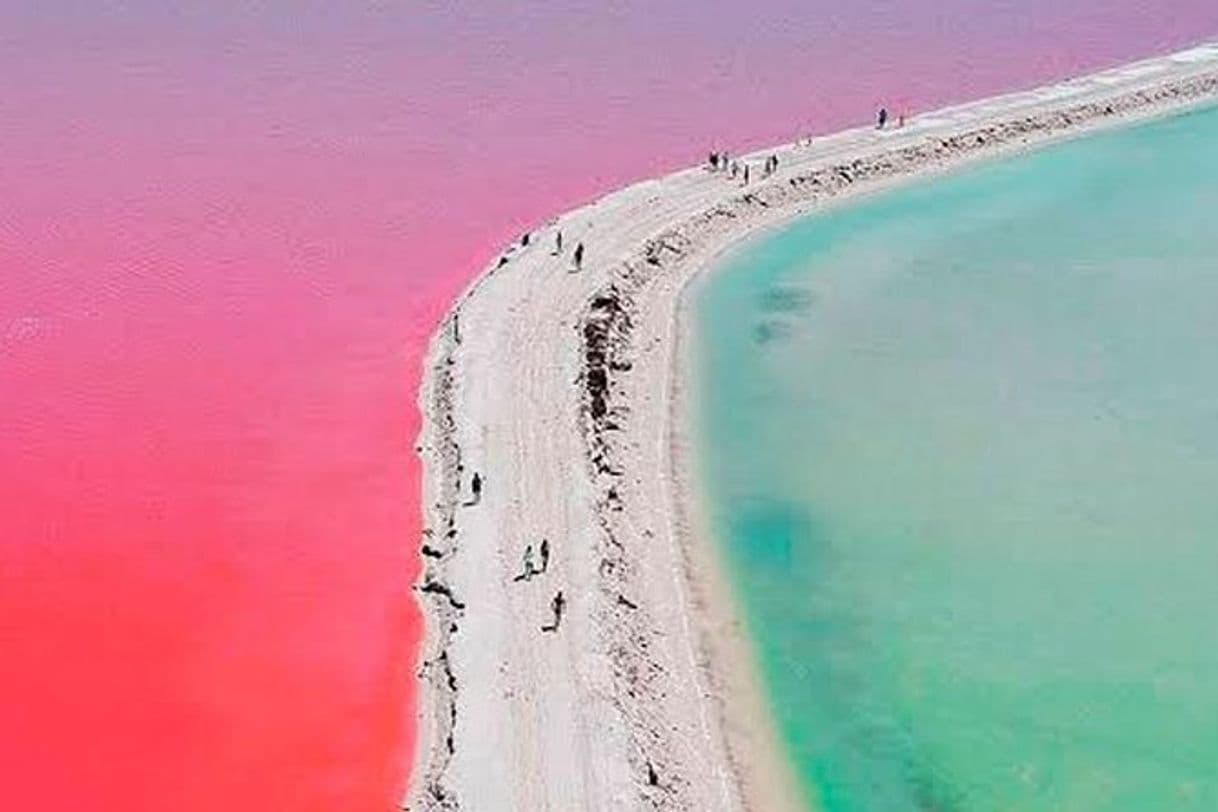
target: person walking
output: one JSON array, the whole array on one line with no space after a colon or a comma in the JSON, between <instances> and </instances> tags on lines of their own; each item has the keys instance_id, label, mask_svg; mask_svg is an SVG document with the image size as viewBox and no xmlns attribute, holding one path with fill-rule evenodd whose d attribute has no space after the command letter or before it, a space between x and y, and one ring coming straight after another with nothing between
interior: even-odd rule
<instances>
[{"instance_id":1,"label":"person walking","mask_svg":"<svg viewBox=\"0 0 1218 812\"><path fill-rule=\"evenodd\" d=\"M556 234L554 256L561 256L563 249L563 234L560 228Z\"/></svg>"},{"instance_id":2,"label":"person walking","mask_svg":"<svg viewBox=\"0 0 1218 812\"><path fill-rule=\"evenodd\" d=\"M581 241L575 248L574 255L575 269L578 271L582 270L582 265L584 254L584 245Z\"/></svg>"},{"instance_id":3,"label":"person walking","mask_svg":"<svg viewBox=\"0 0 1218 812\"><path fill-rule=\"evenodd\" d=\"M885 107L881 107L878 112L877 117L877 129L883 129L887 123L888 117L888 112Z\"/></svg>"},{"instance_id":4,"label":"person walking","mask_svg":"<svg viewBox=\"0 0 1218 812\"><path fill-rule=\"evenodd\" d=\"M512 581L517 582L530 580L533 575L537 573L534 563L533 554L533 547L530 543L526 548L523 559L523 567L521 573L514 577Z\"/></svg>"},{"instance_id":5,"label":"person walking","mask_svg":"<svg viewBox=\"0 0 1218 812\"><path fill-rule=\"evenodd\" d=\"M553 618L552 622L541 627L542 632L556 632L560 625L562 616L566 601L563 593L560 589L555 595L551 602L551 609L553 614Z\"/></svg>"},{"instance_id":6,"label":"person walking","mask_svg":"<svg viewBox=\"0 0 1218 812\"><path fill-rule=\"evenodd\" d=\"M550 555L548 539L543 538L540 545L540 557L541 563L540 572L545 573L548 569L548 564Z\"/></svg>"}]
</instances>

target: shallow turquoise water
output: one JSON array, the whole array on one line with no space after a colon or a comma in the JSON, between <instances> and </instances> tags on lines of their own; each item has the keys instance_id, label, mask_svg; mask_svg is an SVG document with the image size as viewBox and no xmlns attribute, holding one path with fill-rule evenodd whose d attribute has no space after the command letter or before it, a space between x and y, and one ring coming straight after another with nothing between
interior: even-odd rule
<instances>
[{"instance_id":1,"label":"shallow turquoise water","mask_svg":"<svg viewBox=\"0 0 1218 812\"><path fill-rule=\"evenodd\" d=\"M836 812L926 810L1218 810L1218 108L1126 130L1097 136L888 193L796 223L737 250L695 293L700 396L694 414L707 501L758 647L773 707L811 806Z\"/></svg>"}]
</instances>

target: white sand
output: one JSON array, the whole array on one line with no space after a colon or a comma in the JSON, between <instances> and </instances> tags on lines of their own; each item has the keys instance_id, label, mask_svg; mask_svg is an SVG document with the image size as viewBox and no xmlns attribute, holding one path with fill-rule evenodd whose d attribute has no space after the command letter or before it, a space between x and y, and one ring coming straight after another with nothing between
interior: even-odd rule
<instances>
[{"instance_id":1,"label":"white sand","mask_svg":"<svg viewBox=\"0 0 1218 812\"><path fill-rule=\"evenodd\" d=\"M461 298L432 340L422 392L426 574L420 589L429 627L421 659L420 743L406 809L521 810L798 809L798 796L776 741L726 581L686 480L690 467L680 420L679 339L686 333L681 294L690 279L728 245L757 230L845 197L1001 153L1201 102L1218 96L1218 43L1050 87L921 115L899 130L860 129L750 155L753 183L747 187L700 167L631 186L548 223L526 246L516 245ZM552 547L549 571L519 582L524 547L545 537ZM557 591L567 599L559 630L543 633ZM778 154L781 171L761 181L761 155ZM485 480L481 502L466 507L474 471ZM583 272L572 273L572 248L587 245ZM567 242L563 256L551 253L558 227Z\"/></svg>"}]
</instances>

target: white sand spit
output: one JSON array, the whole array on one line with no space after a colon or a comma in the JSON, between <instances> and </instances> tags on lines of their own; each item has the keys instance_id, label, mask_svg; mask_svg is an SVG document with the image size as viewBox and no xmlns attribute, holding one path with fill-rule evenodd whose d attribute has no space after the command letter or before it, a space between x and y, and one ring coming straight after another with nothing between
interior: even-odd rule
<instances>
[{"instance_id":1,"label":"white sand spit","mask_svg":"<svg viewBox=\"0 0 1218 812\"><path fill-rule=\"evenodd\" d=\"M505 253L457 302L432 339L420 399L425 422L419 445L424 465L424 578L418 588L429 625L420 660L420 742L405 810L527 811L799 809L800 799L773 730L727 585L697 508L677 402L683 395L679 342L687 321L681 306L684 287L717 253L754 231L860 193L997 155L1218 98L1218 45L1209 45L1044 88L928 113L897 129L862 128L737 158L751 165L751 185L699 167L634 185L560 217ZM533 571L542 569L541 540L548 541L548 567L521 579L531 544ZM762 161L771 153L779 158L778 172L762 179ZM583 270L575 272L572 251L584 244ZM558 230L566 242L562 254L553 251ZM554 607L560 593L563 607L555 630Z\"/></svg>"}]
</instances>

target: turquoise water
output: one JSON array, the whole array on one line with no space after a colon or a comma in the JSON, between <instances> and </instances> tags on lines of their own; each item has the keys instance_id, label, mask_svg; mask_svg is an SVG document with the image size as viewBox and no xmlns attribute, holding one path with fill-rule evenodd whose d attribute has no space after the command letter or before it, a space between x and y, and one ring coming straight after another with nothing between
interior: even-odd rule
<instances>
[{"instance_id":1,"label":"turquoise water","mask_svg":"<svg viewBox=\"0 0 1218 812\"><path fill-rule=\"evenodd\" d=\"M1115 131L887 193L795 223L737 250L696 291L699 457L712 518L757 646L775 717L812 807L834 812L928 810L1218 810L1218 108Z\"/></svg>"}]
</instances>

